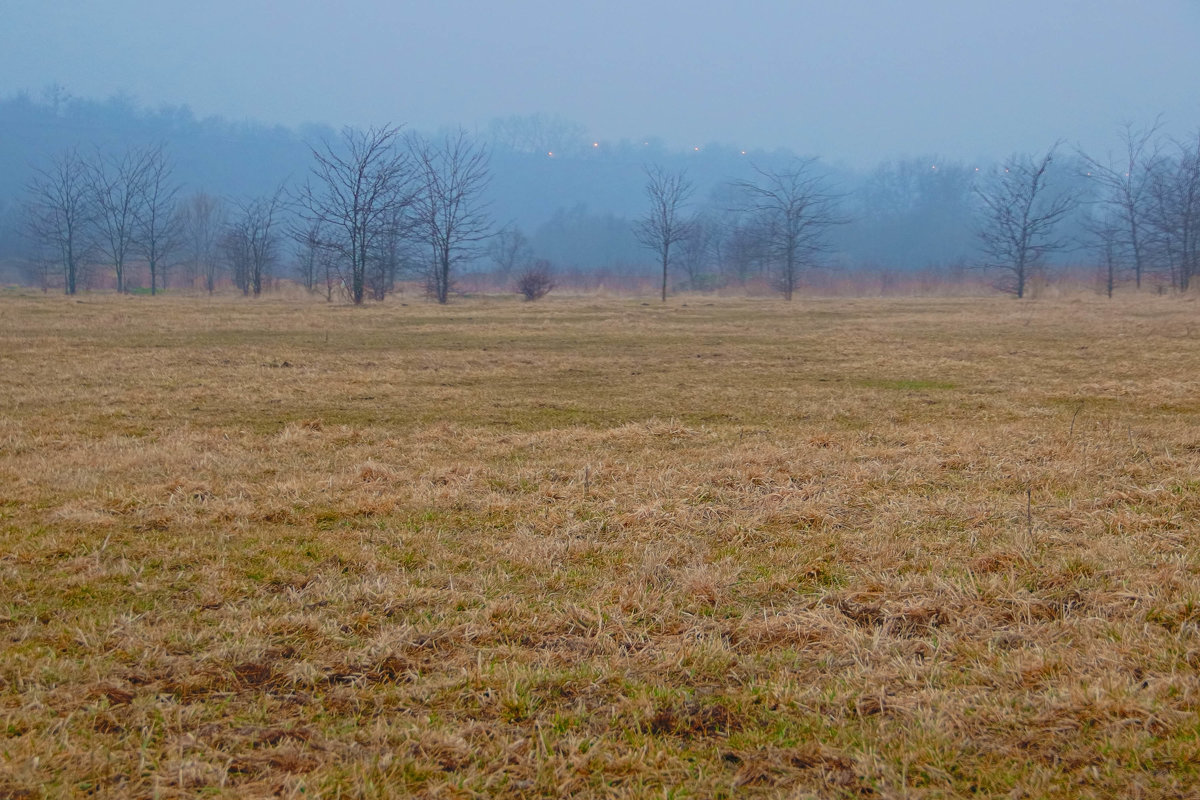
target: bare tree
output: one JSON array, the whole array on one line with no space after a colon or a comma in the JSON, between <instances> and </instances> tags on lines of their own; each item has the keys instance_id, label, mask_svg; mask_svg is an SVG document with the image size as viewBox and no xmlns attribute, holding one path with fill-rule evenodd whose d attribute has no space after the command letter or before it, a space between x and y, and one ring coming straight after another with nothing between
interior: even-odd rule
<instances>
[{"instance_id":1,"label":"bare tree","mask_svg":"<svg viewBox=\"0 0 1200 800\"><path fill-rule=\"evenodd\" d=\"M491 225L483 196L490 182L488 150L473 141L461 129L453 134L448 134L436 143L415 136L409 141L419 171L419 187L413 209L417 235L430 247L432 260L427 277L428 291L442 304L447 303L452 284L452 270L455 265L477 253L482 242L489 238Z\"/></svg>"},{"instance_id":2,"label":"bare tree","mask_svg":"<svg viewBox=\"0 0 1200 800\"><path fill-rule=\"evenodd\" d=\"M774 266L776 287L786 300L791 300L803 273L817 266L820 260L829 251L828 235L832 227L846 222L837 212L838 197L830 192L823 177L816 170L816 159L798 159L786 168L771 170L754 167L760 178L753 181L738 181L734 185L742 195L742 210L748 213L766 254Z\"/></svg>"},{"instance_id":3,"label":"bare tree","mask_svg":"<svg viewBox=\"0 0 1200 800\"><path fill-rule=\"evenodd\" d=\"M218 246L224 225L225 209L221 199L202 192L197 192L184 199L180 207L180 233L190 270L194 279L199 276L206 291L211 294L215 291L220 262L218 255Z\"/></svg>"},{"instance_id":4,"label":"bare tree","mask_svg":"<svg viewBox=\"0 0 1200 800\"><path fill-rule=\"evenodd\" d=\"M227 226L221 241L221 247L229 262L235 285L246 295L252 294L256 297L260 295L278 257L279 235L278 217L281 209L282 189L270 197L255 199L238 205L236 214Z\"/></svg>"},{"instance_id":5,"label":"bare tree","mask_svg":"<svg viewBox=\"0 0 1200 800\"><path fill-rule=\"evenodd\" d=\"M1100 201L1109 211L1105 215L1106 223L1097 230L1108 238L1098 240L1104 252L1119 260L1127 256L1131 263L1136 287L1140 289L1143 276L1149 266L1148 227L1151 181L1159 157L1153 142L1162 123L1157 119L1153 125L1139 130L1126 123L1121 132L1122 151L1115 157L1111 156L1103 162L1084 153L1079 154L1086 167L1088 176L1102 188L1103 195ZM1108 234L1119 235L1114 239Z\"/></svg>"},{"instance_id":6,"label":"bare tree","mask_svg":"<svg viewBox=\"0 0 1200 800\"><path fill-rule=\"evenodd\" d=\"M539 300L555 288L552 265L547 259L537 259L520 273L516 280L516 289L527 301Z\"/></svg>"},{"instance_id":7,"label":"bare tree","mask_svg":"<svg viewBox=\"0 0 1200 800\"><path fill-rule=\"evenodd\" d=\"M88 175L89 189L95 204L99 248L114 270L117 293L126 292L126 262L134 248L140 209L145 200L149 151L129 149L119 158L106 157L99 153L89 167Z\"/></svg>"},{"instance_id":8,"label":"bare tree","mask_svg":"<svg viewBox=\"0 0 1200 800\"><path fill-rule=\"evenodd\" d=\"M136 205L136 223L134 241L149 269L151 294L156 295L160 277L162 286L166 288L166 275L168 260L179 247L181 240L181 230L180 219L176 209L176 198L180 187L172 180L172 166L162 147L155 147L144 154L142 201Z\"/></svg>"},{"instance_id":9,"label":"bare tree","mask_svg":"<svg viewBox=\"0 0 1200 800\"><path fill-rule=\"evenodd\" d=\"M93 237L96 214L93 195L89 190L87 163L72 149L52 158L48 166L37 169L27 186L29 201L26 220L28 233L42 253L39 257L43 264L55 263L63 276L65 294L76 294L78 284L94 241Z\"/></svg>"},{"instance_id":10,"label":"bare tree","mask_svg":"<svg viewBox=\"0 0 1200 800\"><path fill-rule=\"evenodd\" d=\"M982 268L1001 271L1006 277L1000 287L1020 298L1024 297L1030 277L1043 268L1045 255L1065 249L1069 243L1063 238L1056 236L1058 225L1079 206L1077 198L1068 191L1052 192L1048 173L1057 148L1057 143L1042 156L1014 155L1005 161L1000 171L989 184L975 189L983 204L978 233L986 259Z\"/></svg>"},{"instance_id":11,"label":"bare tree","mask_svg":"<svg viewBox=\"0 0 1200 800\"><path fill-rule=\"evenodd\" d=\"M412 159L399 145L400 127L384 126L363 131L348 127L343 130L339 147L323 141L320 149L312 148L314 162L311 179L300 188L297 198L307 232L321 235L320 246L337 256L331 262L342 266L349 272L344 278L352 303L362 305L368 286L368 268L397 233L395 226L406 219L404 213L414 200L414 173Z\"/></svg>"},{"instance_id":12,"label":"bare tree","mask_svg":"<svg viewBox=\"0 0 1200 800\"><path fill-rule=\"evenodd\" d=\"M635 234L640 244L655 252L661 266L661 301L666 301L672 247L684 241L690 233L690 222L684 215L683 208L694 190L684 171L670 172L659 166L648 167L644 168L647 179L645 192L650 204L649 211L635 223Z\"/></svg>"},{"instance_id":13,"label":"bare tree","mask_svg":"<svg viewBox=\"0 0 1200 800\"><path fill-rule=\"evenodd\" d=\"M1151 200L1148 219L1153 232L1149 245L1155 259L1169 275L1172 287L1184 292L1190 287L1190 278L1200 273L1200 132L1191 142L1175 142L1176 153L1158 160L1151 174L1149 192Z\"/></svg>"}]
</instances>

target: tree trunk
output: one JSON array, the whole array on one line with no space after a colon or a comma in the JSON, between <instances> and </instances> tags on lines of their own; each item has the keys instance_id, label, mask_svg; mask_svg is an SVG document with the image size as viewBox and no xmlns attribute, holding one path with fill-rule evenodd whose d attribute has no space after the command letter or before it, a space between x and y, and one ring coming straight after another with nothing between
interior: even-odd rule
<instances>
[{"instance_id":1,"label":"tree trunk","mask_svg":"<svg viewBox=\"0 0 1200 800\"><path fill-rule=\"evenodd\" d=\"M662 302L665 303L667 298L668 268L669 262L669 251L665 248L664 248L662 260L662 274L661 297Z\"/></svg>"},{"instance_id":2,"label":"tree trunk","mask_svg":"<svg viewBox=\"0 0 1200 800\"><path fill-rule=\"evenodd\" d=\"M439 274L437 284L437 299L440 304L448 304L448 298L449 281L450 267L448 254L442 254L439 266Z\"/></svg>"},{"instance_id":3,"label":"tree trunk","mask_svg":"<svg viewBox=\"0 0 1200 800\"><path fill-rule=\"evenodd\" d=\"M365 267L359 254L352 252L352 257L354 261L352 268L352 284L351 291L353 304L360 305L363 303L365 287Z\"/></svg>"},{"instance_id":4,"label":"tree trunk","mask_svg":"<svg viewBox=\"0 0 1200 800\"><path fill-rule=\"evenodd\" d=\"M68 238L66 250L65 267L65 293L69 295L76 295L76 271L77 273L76 258L72 240Z\"/></svg>"}]
</instances>

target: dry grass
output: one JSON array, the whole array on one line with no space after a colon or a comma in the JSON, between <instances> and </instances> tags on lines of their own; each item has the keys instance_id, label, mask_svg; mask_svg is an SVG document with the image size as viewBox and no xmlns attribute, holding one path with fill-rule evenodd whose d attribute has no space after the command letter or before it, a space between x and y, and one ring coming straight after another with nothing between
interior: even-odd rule
<instances>
[{"instance_id":1,"label":"dry grass","mask_svg":"<svg viewBox=\"0 0 1200 800\"><path fill-rule=\"evenodd\" d=\"M11 295L0 296L0 797L68 796L776 797L1117 797L1200 796L1200 307L1176 298L1018 302L997 299L766 301L687 299L661 307L624 299L470 300L451 306L332 307L302 302Z\"/></svg>"}]
</instances>

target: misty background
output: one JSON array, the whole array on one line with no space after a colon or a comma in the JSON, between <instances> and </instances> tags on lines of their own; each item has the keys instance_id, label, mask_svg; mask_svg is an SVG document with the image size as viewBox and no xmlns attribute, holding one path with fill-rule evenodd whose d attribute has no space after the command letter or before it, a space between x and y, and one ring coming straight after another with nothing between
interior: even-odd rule
<instances>
[{"instance_id":1,"label":"misty background","mask_svg":"<svg viewBox=\"0 0 1200 800\"><path fill-rule=\"evenodd\" d=\"M516 226L528 237L532 251L563 269L640 269L653 260L633 235L631 221L645 210L645 166L685 171L695 187L690 211L727 212L726 185L802 157L815 157L850 220L831 234L831 259L843 265L914 269L970 263L977 248L970 201L974 181L1012 153L1041 153L1060 140L1065 158L1082 149L1100 158L1118 148L1121 124L1160 125L1161 136L1188 139L1200 119L1194 76L1200 69L1200 5L1190 2L1086 2L971 4L948 2L749 3L727 6L616 2L601 4L443 2L326 4L315 2L51 2L8 4L0 12L0 259L19 254L19 209L33 169L69 147L88 153L162 144L184 189L237 199L262 195L307 176L313 147L336 138L342 127L396 123L429 134L461 126L490 148L489 211L497 227ZM1060 158L1060 179L1078 181L1081 170Z\"/></svg>"},{"instance_id":2,"label":"misty background","mask_svg":"<svg viewBox=\"0 0 1200 800\"><path fill-rule=\"evenodd\" d=\"M861 169L890 158L931 154L962 161L1042 148L1061 137L1092 151L1105 145L1114 124L1164 115L1181 135L1195 125L1200 108L1193 78L1200 70L1200 5L1191 0L1073 0L964 3L947 0L756 1L733 4L650 2L565 3L544 1L418 0L403 3L351 0L334 5L316 0L254 1L43 0L5 3L0 11L0 96L60 83L78 97L102 99L123 93L146 107L187 104L199 118L215 116L296 127L310 123L363 126L402 122L427 131L449 124L479 130L498 117L544 113L576 121L591 138L609 142L659 137L671 148L720 143L736 149L787 149Z\"/></svg>"}]
</instances>

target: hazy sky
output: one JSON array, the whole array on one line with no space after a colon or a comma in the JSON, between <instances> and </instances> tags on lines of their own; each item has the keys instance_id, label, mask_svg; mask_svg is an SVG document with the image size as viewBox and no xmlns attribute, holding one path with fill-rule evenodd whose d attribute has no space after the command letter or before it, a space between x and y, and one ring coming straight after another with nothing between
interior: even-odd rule
<instances>
[{"instance_id":1,"label":"hazy sky","mask_svg":"<svg viewBox=\"0 0 1200 800\"><path fill-rule=\"evenodd\" d=\"M1200 2L1193 0L777 0L773 2L624 2L425 0L319 0L0 0L0 93L38 92L55 81L76 95L99 99L123 91L145 105L187 104L197 113L293 124L312 121L337 125L404 122L425 130L449 124L482 125L496 115L546 113L575 120L601 141L654 135L677 147L719 142L740 147L780 147L864 165L892 156L938 154L966 159L1043 148L1059 138L1100 150L1122 121L1146 122L1161 111L1175 133L1184 134L1200 125Z\"/></svg>"}]
</instances>

